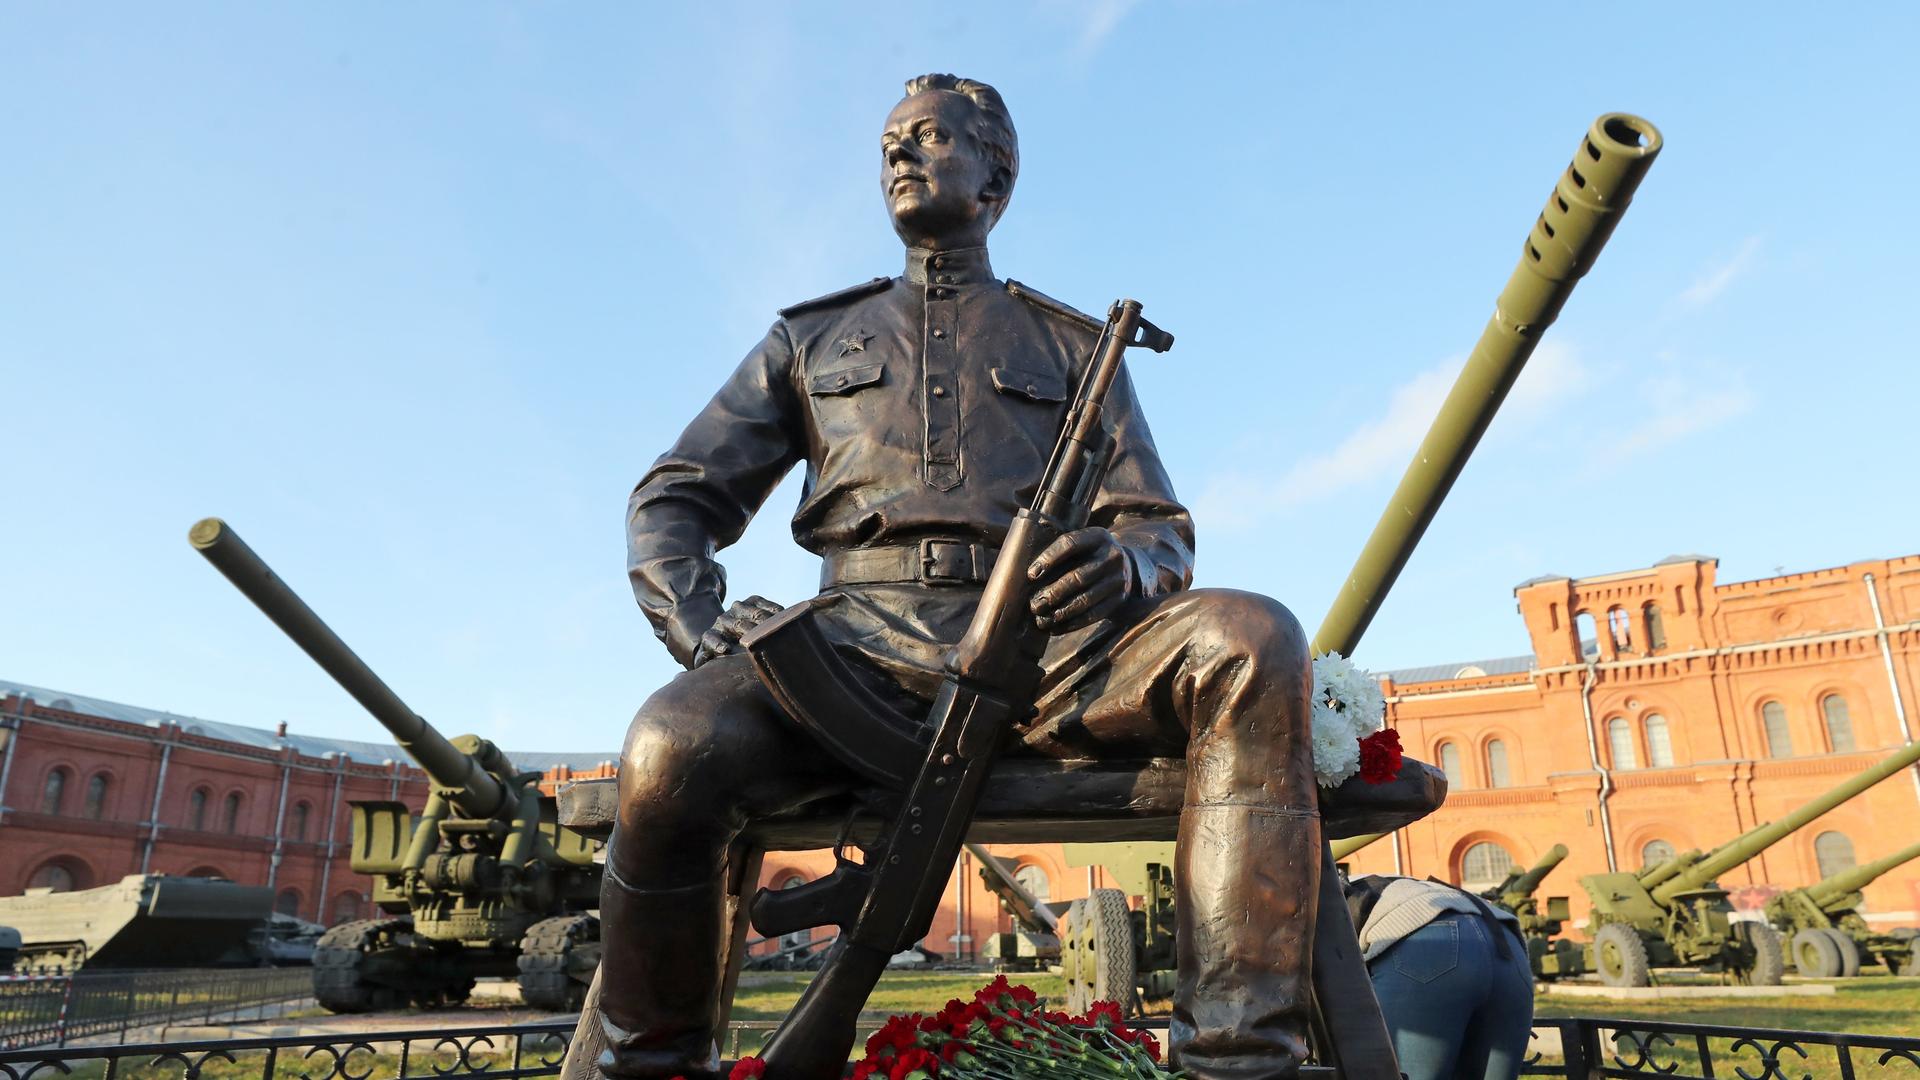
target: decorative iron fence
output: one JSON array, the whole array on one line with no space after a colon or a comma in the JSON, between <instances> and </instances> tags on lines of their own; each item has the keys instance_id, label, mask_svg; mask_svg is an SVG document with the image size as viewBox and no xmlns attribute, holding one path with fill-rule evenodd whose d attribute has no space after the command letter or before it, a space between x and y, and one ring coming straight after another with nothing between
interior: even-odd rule
<instances>
[{"instance_id":1,"label":"decorative iron fence","mask_svg":"<svg viewBox=\"0 0 1920 1080\"><path fill-rule=\"evenodd\" d=\"M1580 1080L1920 1080L1920 1037L1873 1035L1722 1026L1647 1019L1581 1018L1537 1018L1523 1075L1557 1076Z\"/></svg>"},{"instance_id":2,"label":"decorative iron fence","mask_svg":"<svg viewBox=\"0 0 1920 1080\"><path fill-rule=\"evenodd\" d=\"M514 1080L557 1075L574 1028L571 1019L515 1025L420 1031L363 1032L329 1035L0 1051L0 1080L51 1080L54 1076L106 1080ZM1598 1080L1920 1080L1920 1037L1843 1034L1605 1018L1538 1019L1524 1075ZM772 1023L756 1021L734 1024L727 1041L732 1054L756 1046Z\"/></svg>"},{"instance_id":3,"label":"decorative iron fence","mask_svg":"<svg viewBox=\"0 0 1920 1080\"><path fill-rule=\"evenodd\" d=\"M0 1048L13 1049L116 1034L124 1039L129 1031L154 1025L229 1020L245 1015L260 1018L312 999L311 972L307 968L117 971L80 972L72 975L0 976Z\"/></svg>"}]
</instances>

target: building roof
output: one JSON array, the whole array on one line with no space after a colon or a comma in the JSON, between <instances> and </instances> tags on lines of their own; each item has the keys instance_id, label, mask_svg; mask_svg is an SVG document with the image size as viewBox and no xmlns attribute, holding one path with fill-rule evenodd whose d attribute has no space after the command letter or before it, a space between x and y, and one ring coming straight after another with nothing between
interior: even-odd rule
<instances>
[{"instance_id":1,"label":"building roof","mask_svg":"<svg viewBox=\"0 0 1920 1080\"><path fill-rule=\"evenodd\" d=\"M379 765L389 760L410 761L395 743L339 739L291 733L280 737L270 730L208 720L23 684L0 679L0 696L23 695L43 706L155 728L171 723L186 732L268 750L287 745L304 755L317 758L336 753L358 763ZM517 769L545 771L559 765L584 770L615 759L618 753L565 753L507 750L507 755Z\"/></svg>"},{"instance_id":2,"label":"building roof","mask_svg":"<svg viewBox=\"0 0 1920 1080\"><path fill-rule=\"evenodd\" d=\"M1460 678L1500 675L1522 674L1533 670L1534 657L1530 654L1447 664L1429 665L1378 673L1400 685L1444 681Z\"/></svg>"},{"instance_id":3,"label":"building roof","mask_svg":"<svg viewBox=\"0 0 1920 1080\"><path fill-rule=\"evenodd\" d=\"M1658 566L1691 563L1717 563L1717 557L1699 554L1674 554L1661 559L1653 565Z\"/></svg>"}]
</instances>

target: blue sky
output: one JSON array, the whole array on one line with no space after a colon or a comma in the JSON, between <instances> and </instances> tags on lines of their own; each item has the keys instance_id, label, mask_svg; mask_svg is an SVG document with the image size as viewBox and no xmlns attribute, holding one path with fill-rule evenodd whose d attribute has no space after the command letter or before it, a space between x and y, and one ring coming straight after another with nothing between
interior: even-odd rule
<instances>
[{"instance_id":1,"label":"blue sky","mask_svg":"<svg viewBox=\"0 0 1920 1080\"><path fill-rule=\"evenodd\" d=\"M1625 570L1679 551L1718 555L1722 581L1920 551L1912 434L1920 321L1913 264L1917 7L1854 5L1841 14L1749 5L1187 5L1063 1L1037 4L855 5L166 5L114 10L19 4L0 11L0 110L10 145L0 201L1 674L10 679L227 721L367 739L373 723L186 546L197 517L224 515L416 709L440 726L558 750L615 749L633 708L675 670L636 610L622 570L625 493L784 305L899 268L876 183L878 127L908 75L948 69L995 83L1022 133L1022 176L993 242L995 268L1088 310L1134 295L1180 345L1134 371L1175 485L1199 515L1199 583L1266 591L1318 621L1513 266L1528 227L1592 118L1635 110L1662 126L1668 145L1615 238L1552 332L1369 633L1358 660L1379 669L1525 652L1510 589L1526 577ZM787 534L791 481L727 559L736 592L802 599L815 571Z\"/></svg>"}]
</instances>

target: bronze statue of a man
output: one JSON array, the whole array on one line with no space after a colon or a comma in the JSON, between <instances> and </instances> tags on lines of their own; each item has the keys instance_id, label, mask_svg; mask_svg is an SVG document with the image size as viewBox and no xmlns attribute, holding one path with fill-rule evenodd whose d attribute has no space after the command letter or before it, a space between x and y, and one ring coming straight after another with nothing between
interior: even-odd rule
<instances>
[{"instance_id":1,"label":"bronze statue of a man","mask_svg":"<svg viewBox=\"0 0 1920 1080\"><path fill-rule=\"evenodd\" d=\"M713 1069L726 850L749 822L848 790L859 781L794 726L763 687L737 639L779 608L757 597L724 608L725 574L714 553L735 541L786 472L804 462L807 482L791 526L797 543L822 557L820 623L877 692L923 703L938 683L943 656L964 630L1012 515L1030 500L1100 322L992 272L984 240L1010 199L1018 169L1016 134L1000 94L985 84L938 73L913 79L881 131L882 192L906 251L905 272L790 307L633 492L627 522L632 586L656 633L687 670L646 702L631 723L619 776L619 813L602 891L604 1075L619 1078L698 1076ZM1036 712L1008 753L1126 759L1185 754L1189 780L1178 832L1179 962L1170 1050L1175 1064L1200 1078L1291 1076L1303 1054L1310 995L1306 969L1322 853L1306 708L1311 684L1305 634L1282 604L1250 593L1190 589L1193 528L1162 466L1129 384L1119 383L1107 406L1117 445L1089 526L1060 538L1032 564L1034 618L1052 633Z\"/></svg>"}]
</instances>

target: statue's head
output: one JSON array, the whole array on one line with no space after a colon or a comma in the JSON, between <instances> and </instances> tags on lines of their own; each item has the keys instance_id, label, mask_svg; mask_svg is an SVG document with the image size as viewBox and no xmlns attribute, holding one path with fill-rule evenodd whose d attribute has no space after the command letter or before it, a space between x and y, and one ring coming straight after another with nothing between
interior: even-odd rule
<instances>
[{"instance_id":1,"label":"statue's head","mask_svg":"<svg viewBox=\"0 0 1920 1080\"><path fill-rule=\"evenodd\" d=\"M910 246L955 247L981 244L1006 207L1018 170L1017 135L999 92L987 84L947 74L927 74L907 81L905 98L888 115L882 137L883 160L882 187L898 235Z\"/></svg>"}]
</instances>

